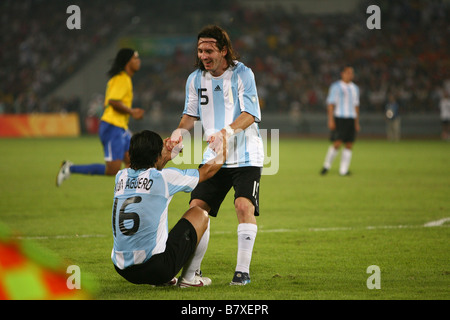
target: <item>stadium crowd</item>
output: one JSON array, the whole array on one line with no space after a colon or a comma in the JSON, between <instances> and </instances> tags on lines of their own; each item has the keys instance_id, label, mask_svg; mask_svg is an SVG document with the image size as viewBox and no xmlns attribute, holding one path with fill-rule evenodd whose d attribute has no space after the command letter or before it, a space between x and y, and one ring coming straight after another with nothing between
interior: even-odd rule
<instances>
[{"instance_id":1,"label":"stadium crowd","mask_svg":"<svg viewBox=\"0 0 450 320\"><path fill-rule=\"evenodd\" d=\"M361 112L382 112L389 95L394 94L401 107L401 113L439 113L438 104L446 80L450 79L450 52L449 48L450 30L448 23L450 5L442 0L428 1L378 1L382 11L381 30L369 30L366 26L366 9L370 3L363 0L357 8L358 14L306 15L293 8L288 9L273 5L264 10L246 7L229 1L224 2L200 1L159 3L157 11L153 2L111 1L118 5L100 6L97 1L83 2L83 29L67 41L67 33L51 31L58 24L65 24L66 14L56 0L35 0L17 1L3 0L0 5L1 42L0 99L3 112L51 112L76 107L77 96L67 100L53 98L45 105L40 102L61 80L73 74L90 53L112 39L116 32L139 17L136 32L143 34L190 34L195 39L196 32L205 24L216 23L227 29L243 62L252 68L256 77L262 108L274 112L287 113L296 105L303 112L324 112L326 95L330 83L338 78L339 68L346 64L352 65L356 72L355 81L361 88ZM184 87L187 76L193 69L195 50L190 51L176 50L173 55L144 57L143 69L134 77L136 105L147 109L160 108L172 112L180 112L184 101Z\"/></svg>"},{"instance_id":2,"label":"stadium crowd","mask_svg":"<svg viewBox=\"0 0 450 320\"><path fill-rule=\"evenodd\" d=\"M69 3L56 0L27 0L21 1L1 0L0 8L0 111L11 113L54 112L73 107L79 97L61 98L53 98L49 103L43 104L43 98L62 81L72 75L86 60L94 51L111 41L117 29L128 23L130 14L134 11L134 7L126 2L116 1L115 6L106 6L100 1L78 1L82 9L82 30L70 31L66 26L66 21L69 16L66 12Z\"/></svg>"}]
</instances>

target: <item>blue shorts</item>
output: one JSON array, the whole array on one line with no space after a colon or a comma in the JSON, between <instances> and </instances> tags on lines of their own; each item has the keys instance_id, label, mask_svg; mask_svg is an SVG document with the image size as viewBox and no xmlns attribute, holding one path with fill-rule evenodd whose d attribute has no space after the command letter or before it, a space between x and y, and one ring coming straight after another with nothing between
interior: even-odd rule
<instances>
[{"instance_id":1,"label":"blue shorts","mask_svg":"<svg viewBox=\"0 0 450 320\"><path fill-rule=\"evenodd\" d=\"M124 154L128 152L131 138L131 133L127 130L113 125L103 121L100 121L99 132L100 139L102 143L104 151L104 160L107 162L117 160L124 160Z\"/></svg>"}]
</instances>

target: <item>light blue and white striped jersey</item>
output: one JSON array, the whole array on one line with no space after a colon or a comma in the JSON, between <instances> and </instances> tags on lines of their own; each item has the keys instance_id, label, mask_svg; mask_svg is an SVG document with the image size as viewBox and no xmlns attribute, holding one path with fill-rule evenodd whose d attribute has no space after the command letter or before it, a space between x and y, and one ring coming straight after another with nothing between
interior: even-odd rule
<instances>
[{"instance_id":1,"label":"light blue and white striped jersey","mask_svg":"<svg viewBox=\"0 0 450 320\"><path fill-rule=\"evenodd\" d=\"M357 85L352 82L346 84L343 80L339 80L330 85L329 93L327 99L327 105L331 104L335 105L334 112L335 117L342 118L356 118L356 107L359 107L360 102L360 98L359 89Z\"/></svg>"},{"instance_id":2,"label":"light blue and white striped jersey","mask_svg":"<svg viewBox=\"0 0 450 320\"><path fill-rule=\"evenodd\" d=\"M263 167L264 152L262 139L260 135L258 124L261 120L261 113L254 75L251 69L240 62L236 62L236 66L228 68L220 77L213 77L209 72L198 69L189 75L186 85L185 107L183 113L201 119L205 135L209 136L229 125L243 112L247 112L255 117L255 122L243 131L236 133L228 142L228 155L224 167L237 167L252 166ZM214 152L208 147L203 156L203 163L215 157Z\"/></svg>"},{"instance_id":3,"label":"light blue and white striped jersey","mask_svg":"<svg viewBox=\"0 0 450 320\"><path fill-rule=\"evenodd\" d=\"M113 263L120 269L147 261L152 255L160 253L165 250L168 233L168 206L174 194L178 192L190 192L198 185L199 173L197 169L180 170L175 168L169 168L159 171L154 168L145 170L124 169L118 172L115 179L114 202L112 212L112 228L114 239L114 244L111 256Z\"/></svg>"}]
</instances>

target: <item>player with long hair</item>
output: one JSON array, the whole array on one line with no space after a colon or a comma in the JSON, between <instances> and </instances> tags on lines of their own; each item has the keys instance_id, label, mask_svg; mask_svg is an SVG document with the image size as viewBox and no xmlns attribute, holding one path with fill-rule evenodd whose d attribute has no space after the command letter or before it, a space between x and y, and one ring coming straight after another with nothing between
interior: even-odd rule
<instances>
[{"instance_id":1,"label":"player with long hair","mask_svg":"<svg viewBox=\"0 0 450 320\"><path fill-rule=\"evenodd\" d=\"M202 163L205 163L214 156L213 149L225 138L230 141L227 161L215 176L209 180L199 184L191 194L190 207L198 206L208 212L210 216L216 217L222 202L232 187L235 189L234 204L238 222L237 233L238 239L237 262L234 275L230 284L235 285L247 285L250 281L250 264L257 231L257 223L256 218L259 214L259 187L264 158L263 144L258 125L261 119L261 112L257 92L255 78L252 70L237 60L239 56L234 52L228 33L218 26L213 25L202 28L197 37L197 51L196 70L189 75L186 85L185 107L178 128L172 133L171 140L176 141L182 136L183 130L191 130L197 120L201 121L210 146L204 154ZM180 283L186 286L200 286L211 279L201 276L200 267L203 256L198 255L189 268L181 276ZM198 247L206 253L209 237L209 226Z\"/></svg>"},{"instance_id":2,"label":"player with long hair","mask_svg":"<svg viewBox=\"0 0 450 320\"><path fill-rule=\"evenodd\" d=\"M56 185L60 186L64 180L68 179L72 173L76 174L93 175L104 175L113 176L120 170L123 162L126 168L130 163L128 151L131 135L128 129L128 125L130 116L135 119L142 119L144 114L144 110L140 108L132 108L133 92L132 77L140 68L141 62L137 51L129 48L122 48L118 52L108 72L110 78L107 85L104 103L105 108L102 116L99 128L99 136L103 146L105 164L97 164L76 165L69 161L63 161L56 179Z\"/></svg>"}]
</instances>

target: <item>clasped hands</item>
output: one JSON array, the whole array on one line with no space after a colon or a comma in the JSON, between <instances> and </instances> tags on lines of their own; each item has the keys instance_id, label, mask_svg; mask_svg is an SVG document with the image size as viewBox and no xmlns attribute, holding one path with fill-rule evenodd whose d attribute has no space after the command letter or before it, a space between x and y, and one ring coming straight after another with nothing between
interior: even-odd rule
<instances>
[{"instance_id":1,"label":"clasped hands","mask_svg":"<svg viewBox=\"0 0 450 320\"><path fill-rule=\"evenodd\" d=\"M207 139L208 147L214 151L218 155L223 154L226 150L227 136L226 131L223 129L211 135ZM171 159L175 158L178 154L178 153L182 152L184 146L182 142L183 138L180 130L176 129L172 134L170 138L164 139L164 146L171 154Z\"/></svg>"}]
</instances>

